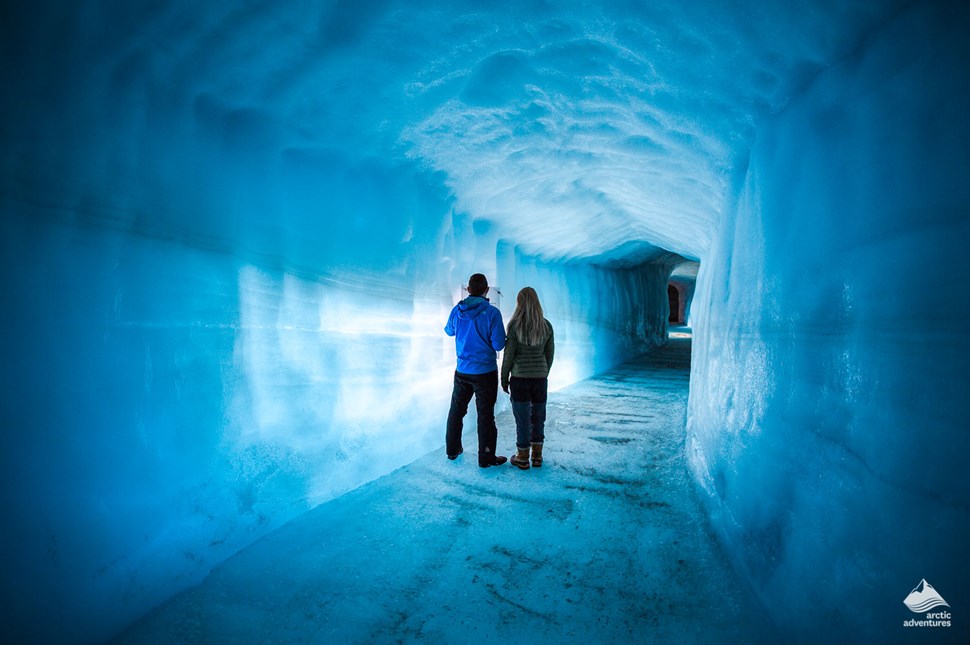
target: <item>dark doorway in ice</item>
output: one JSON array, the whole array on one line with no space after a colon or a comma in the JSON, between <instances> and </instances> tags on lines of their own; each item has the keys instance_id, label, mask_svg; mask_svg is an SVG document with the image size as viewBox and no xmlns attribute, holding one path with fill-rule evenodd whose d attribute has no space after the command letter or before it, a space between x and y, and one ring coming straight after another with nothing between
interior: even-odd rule
<instances>
[{"instance_id":1,"label":"dark doorway in ice","mask_svg":"<svg viewBox=\"0 0 970 645\"><path fill-rule=\"evenodd\" d=\"M668 323L672 326L690 325L691 302L694 294L699 266L699 262L692 260L685 260L674 267L668 277L667 282L667 289L669 309Z\"/></svg>"},{"instance_id":2,"label":"dark doorway in ice","mask_svg":"<svg viewBox=\"0 0 970 645\"><path fill-rule=\"evenodd\" d=\"M671 323L678 324L683 323L682 309L681 305L682 295L679 288L670 282L668 285L669 315L669 322Z\"/></svg>"}]
</instances>

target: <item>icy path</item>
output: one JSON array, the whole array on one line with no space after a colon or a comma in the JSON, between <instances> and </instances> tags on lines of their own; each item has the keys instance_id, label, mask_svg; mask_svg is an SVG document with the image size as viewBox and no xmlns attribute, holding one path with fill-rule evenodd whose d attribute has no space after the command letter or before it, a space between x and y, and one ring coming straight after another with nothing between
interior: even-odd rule
<instances>
[{"instance_id":1,"label":"icy path","mask_svg":"<svg viewBox=\"0 0 970 645\"><path fill-rule=\"evenodd\" d=\"M702 642L757 642L765 639L765 617L735 576L711 537L687 471L683 451L690 349L689 340L677 339L638 361L550 395L544 467L521 472L509 465L481 470L470 452L451 463L440 450L302 516L228 560L198 587L180 594L136 624L119 640L134 643L275 643L495 642L502 639L564 643ZM514 425L509 412L498 416L500 454L508 454L514 443ZM474 430L466 425L466 449L475 445Z\"/></svg>"}]
</instances>

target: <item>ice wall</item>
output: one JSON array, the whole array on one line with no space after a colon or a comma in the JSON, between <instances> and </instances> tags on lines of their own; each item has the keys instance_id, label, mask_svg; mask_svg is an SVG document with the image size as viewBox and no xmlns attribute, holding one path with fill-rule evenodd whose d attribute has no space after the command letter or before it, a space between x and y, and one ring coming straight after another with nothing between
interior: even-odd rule
<instances>
[{"instance_id":1,"label":"ice wall","mask_svg":"<svg viewBox=\"0 0 970 645\"><path fill-rule=\"evenodd\" d=\"M693 470L708 494L715 525L784 633L805 642L829 642L835 633L847 642L923 642L966 639L965 626L919 633L901 626L913 616L901 601L923 578L931 582L955 611L969 601L961 565L970 554L970 495L965 472L970 445L967 366L969 310L967 242L970 238L970 129L967 118L970 13L964 3L917 3L865 39L858 51L819 75L783 112L761 124L735 205L723 220L710 256L702 263L697 295L688 443Z\"/></svg>"},{"instance_id":2,"label":"ice wall","mask_svg":"<svg viewBox=\"0 0 970 645\"><path fill-rule=\"evenodd\" d=\"M449 294L436 297L433 283L424 296L416 297L411 275L353 273L368 289L348 284L319 261L317 276L284 265L298 254L258 254L229 237L210 238L207 247L192 242L199 229L187 226L176 239L84 218L73 203L58 204L56 214L31 204L6 202L3 210L4 333L3 362L4 595L15 624L5 623L5 636L45 642L104 638L172 592L199 579L218 561L298 512L402 464L441 442L429 412L445 405L447 380L435 371L450 364L447 348L437 333ZM276 230L283 244L300 247L306 238ZM345 191L364 189L363 180ZM111 192L110 177L101 189Z\"/></svg>"}]
</instances>

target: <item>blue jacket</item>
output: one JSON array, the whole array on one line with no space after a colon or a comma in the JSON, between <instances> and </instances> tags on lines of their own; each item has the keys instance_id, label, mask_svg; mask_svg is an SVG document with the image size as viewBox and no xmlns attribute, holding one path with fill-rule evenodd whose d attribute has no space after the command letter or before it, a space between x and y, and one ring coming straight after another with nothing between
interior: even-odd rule
<instances>
[{"instance_id":1,"label":"blue jacket","mask_svg":"<svg viewBox=\"0 0 970 645\"><path fill-rule=\"evenodd\" d=\"M466 374L481 374L497 370L496 353L505 347L506 337L502 316L499 309L491 305L487 299L479 296L469 296L453 308L444 330L450 336L456 336L457 371Z\"/></svg>"}]
</instances>

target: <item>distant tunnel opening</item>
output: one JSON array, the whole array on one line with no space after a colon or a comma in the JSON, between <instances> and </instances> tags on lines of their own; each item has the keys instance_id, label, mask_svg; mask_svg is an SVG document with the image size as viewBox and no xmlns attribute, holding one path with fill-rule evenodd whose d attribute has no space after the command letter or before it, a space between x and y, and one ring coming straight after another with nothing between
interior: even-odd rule
<instances>
[{"instance_id":1,"label":"distant tunnel opening","mask_svg":"<svg viewBox=\"0 0 970 645\"><path fill-rule=\"evenodd\" d=\"M695 261L685 261L674 268L670 274L667 284L667 291L669 311L668 316L668 325L689 325L690 309L696 285L699 263Z\"/></svg>"}]
</instances>

